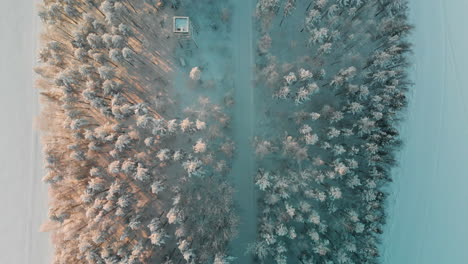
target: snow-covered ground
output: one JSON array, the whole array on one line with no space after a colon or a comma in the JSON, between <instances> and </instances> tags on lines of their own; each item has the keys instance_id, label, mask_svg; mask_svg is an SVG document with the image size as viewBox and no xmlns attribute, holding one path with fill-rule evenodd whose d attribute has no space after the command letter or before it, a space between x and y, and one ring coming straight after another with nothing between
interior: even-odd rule
<instances>
[{"instance_id":1,"label":"snow-covered ground","mask_svg":"<svg viewBox=\"0 0 468 264\"><path fill-rule=\"evenodd\" d=\"M232 242L233 255L237 258L235 263L242 263L247 264L252 263L252 256L245 254L248 245L256 241L256 228L257 222L256 199L254 182L255 166L252 144L254 134L255 120L256 114L254 105L253 76L254 66L253 29L253 17L256 1L252 0L245 1L232 1L235 5L233 25L233 43L235 47L234 57L236 58L236 69L234 99L235 101L232 126L233 128L233 138L236 143L237 149L237 155L233 162L232 173L231 173L236 190L235 200L239 207L239 215L240 219L239 234L236 240Z\"/></svg>"},{"instance_id":2,"label":"snow-covered ground","mask_svg":"<svg viewBox=\"0 0 468 264\"><path fill-rule=\"evenodd\" d=\"M434 264L445 263L456 264L467 263L468 255L466 248L468 241L468 212L467 208L468 194L467 190L468 179L465 167L468 163L468 75L466 71L468 67L468 35L466 30L468 2L464 0L410 0L410 20L416 28L413 34L414 51L412 77L415 83L411 97L407 120L403 123L403 137L405 144L400 157L400 166L395 172L396 178L391 190L389 217L383 240L383 264L411 264L415 263Z\"/></svg>"},{"instance_id":3,"label":"snow-covered ground","mask_svg":"<svg viewBox=\"0 0 468 264\"><path fill-rule=\"evenodd\" d=\"M177 15L188 15L201 30L194 36L198 44L192 55L184 57L188 67L179 68L174 78L175 88L180 94L179 102L181 106L185 107L194 103L194 98L201 96L206 96L215 103L219 103L226 95L232 96L234 103L231 109L224 109L232 115L232 121L228 132L236 144L236 151L232 163L232 169L228 176L235 188L234 200L238 208L240 224L238 230L238 235L231 244L231 253L236 259L235 263L248 264L252 262L252 256L246 253L249 244L254 243L256 239L256 232L257 218L254 180L255 170L255 161L252 148L252 139L254 132L256 112L255 107L253 76L254 72L254 55L253 17L256 0L238 1L234 0L225 2L231 16L227 28L222 27L223 21L212 21L206 10L198 10L193 7L187 11L176 11ZM195 66L203 66L202 79L205 87L190 87L195 85L188 80L188 70ZM219 29L210 29L210 23L218 25ZM207 88L207 83L212 83L214 87Z\"/></svg>"},{"instance_id":4,"label":"snow-covered ground","mask_svg":"<svg viewBox=\"0 0 468 264\"><path fill-rule=\"evenodd\" d=\"M34 119L38 112L38 101L37 92L33 88L33 76L32 72L37 44L38 24L35 8L35 3L39 0L0 0L0 32L2 37L0 43L0 78L2 82L0 100L0 118L2 122L0 134L0 198L3 202L0 224L0 263L19 264L35 264L50 263L51 249L48 234L38 232L40 225L46 219L47 211L47 186L40 182L42 178L40 148L38 133L33 127Z\"/></svg>"}]
</instances>

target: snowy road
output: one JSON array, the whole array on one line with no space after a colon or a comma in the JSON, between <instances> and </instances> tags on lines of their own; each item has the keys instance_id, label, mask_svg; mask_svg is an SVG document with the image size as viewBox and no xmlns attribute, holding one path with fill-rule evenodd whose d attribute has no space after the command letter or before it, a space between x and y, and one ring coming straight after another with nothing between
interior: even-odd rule
<instances>
[{"instance_id":1,"label":"snowy road","mask_svg":"<svg viewBox=\"0 0 468 264\"><path fill-rule=\"evenodd\" d=\"M233 122L232 126L233 130L234 140L237 144L236 157L233 162L232 175L236 190L235 200L240 208L240 222L238 238L232 243L234 256L237 257L235 263L247 264L251 263L251 256L244 254L248 244L254 242L256 237L256 203L254 182L255 166L251 141L253 136L255 119L253 83L254 52L253 49L253 28L254 0L248 0L246 1L232 1L235 5L235 13L233 29L233 40L235 48L234 56L236 59L235 100Z\"/></svg>"},{"instance_id":2,"label":"snowy road","mask_svg":"<svg viewBox=\"0 0 468 264\"><path fill-rule=\"evenodd\" d=\"M37 264L50 263L51 247L49 243L48 234L38 232L40 224L46 219L47 209L47 186L40 181L42 176L39 139L37 131L33 129L33 121L38 111L37 93L33 88L33 80L32 71L35 55L38 23L35 8L36 0L0 0L0 7L1 12L0 21L1 44L0 77L2 81L0 100L0 118L2 122L0 136L0 198L3 202L0 225L0 263L11 264Z\"/></svg>"},{"instance_id":3,"label":"snowy road","mask_svg":"<svg viewBox=\"0 0 468 264\"><path fill-rule=\"evenodd\" d=\"M468 18L465 13L468 8L468 2L464 0L430 0L424 1L410 0L410 21L416 27L412 39L414 46L414 66L412 70L412 78L416 84L410 99L411 104L408 110L408 118L403 125L403 137L405 144L400 157L400 168L395 171L395 182L391 188L389 217L383 241L383 264L412 264L416 263L433 264L447 263L452 264L460 264L467 263L468 255L466 248L468 244L468 212L467 208L468 196L468 178L465 167L468 163L468 75L466 71L468 67L468 35L466 29Z\"/></svg>"}]
</instances>

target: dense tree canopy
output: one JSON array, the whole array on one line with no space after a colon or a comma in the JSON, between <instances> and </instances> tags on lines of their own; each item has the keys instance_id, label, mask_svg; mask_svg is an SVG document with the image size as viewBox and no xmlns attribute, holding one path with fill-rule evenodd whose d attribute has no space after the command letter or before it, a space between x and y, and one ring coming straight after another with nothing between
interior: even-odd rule
<instances>
[{"instance_id":1,"label":"dense tree canopy","mask_svg":"<svg viewBox=\"0 0 468 264\"><path fill-rule=\"evenodd\" d=\"M44 151L47 171L44 181L50 184L51 195L49 220L42 229L52 232L55 249L54 263L228 263L232 260L227 249L227 242L233 238L237 221L232 202L232 188L225 178L232 153L228 153L231 142L225 133L209 133L215 129L225 129L228 118L223 109L206 98L182 108L174 104L175 96L169 80L174 67L173 54L178 46L175 39L160 37L171 32L171 27L160 22L175 12L164 1L122 0L65 1L61 0L44 0L39 14L45 25L44 43L39 55L41 64L36 70L42 77L38 84L44 99L44 109L42 114ZM190 2L184 2L179 8L190 8Z\"/></svg>"},{"instance_id":2,"label":"dense tree canopy","mask_svg":"<svg viewBox=\"0 0 468 264\"><path fill-rule=\"evenodd\" d=\"M390 181L390 170L395 163L394 152L400 145L396 125L407 102L405 94L408 86L406 53L411 50L406 38L411 27L407 24L405 1L382 0L378 1L324 0L303 1L294 11L296 1L269 1L259 0L257 5L258 39L257 69L260 98L264 98L264 120L254 143L259 167L255 183L261 193L257 243L250 247L260 263L378 263L378 244L385 218L383 186ZM293 49L283 52L288 46Z\"/></svg>"}]
</instances>

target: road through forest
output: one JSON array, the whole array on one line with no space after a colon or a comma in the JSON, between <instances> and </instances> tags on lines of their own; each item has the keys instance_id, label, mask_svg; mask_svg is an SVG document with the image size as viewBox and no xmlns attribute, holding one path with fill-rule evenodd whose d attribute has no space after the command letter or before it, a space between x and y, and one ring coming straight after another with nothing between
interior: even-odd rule
<instances>
[{"instance_id":1,"label":"road through forest","mask_svg":"<svg viewBox=\"0 0 468 264\"><path fill-rule=\"evenodd\" d=\"M254 242L256 237L256 204L254 180L255 170L255 164L252 146L252 140L254 133L255 118L253 81L254 61L253 16L255 8L255 0L232 1L234 5L234 12L233 29L232 33L234 48L234 56L236 63L234 99L235 100L232 125L233 131L233 139L237 146L236 155L233 164L231 175L236 189L235 200L239 207L240 219L239 234L236 240L232 244L233 255L237 258L235 263L247 264L252 263L252 259L251 255L246 255L245 251L249 243Z\"/></svg>"}]
</instances>

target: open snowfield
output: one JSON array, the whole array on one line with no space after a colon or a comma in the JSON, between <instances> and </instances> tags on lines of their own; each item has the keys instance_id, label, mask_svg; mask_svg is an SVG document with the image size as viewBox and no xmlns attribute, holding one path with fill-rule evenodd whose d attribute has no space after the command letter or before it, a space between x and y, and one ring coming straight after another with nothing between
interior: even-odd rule
<instances>
[{"instance_id":1,"label":"open snowfield","mask_svg":"<svg viewBox=\"0 0 468 264\"><path fill-rule=\"evenodd\" d=\"M466 13L468 2L464 0L430 0L426 1L412 0L410 4L410 21L416 28L413 33L412 41L414 45L413 67L411 74L415 85L411 96L407 119L403 125L402 133L405 144L400 156L400 166L394 172L396 178L391 191L389 216L383 240L383 264L411 264L415 263L436 264L443 263L458 264L467 263L468 255L466 248L468 241L468 212L467 208L468 194L467 190L468 180L465 166L468 164L468 93L467 84L468 54L467 50L468 38L466 27L468 20Z\"/></svg>"},{"instance_id":2,"label":"open snowfield","mask_svg":"<svg viewBox=\"0 0 468 264\"><path fill-rule=\"evenodd\" d=\"M38 232L39 228L47 214L47 186L42 183L40 147L38 133L33 127L34 119L38 112L38 100L37 93L33 88L33 76L32 72L37 44L38 22L36 18L34 0L0 0L0 7L1 13L0 20L1 43L0 78L2 80L0 102L0 117L2 121L0 143L0 198L3 202L0 226L0 263L19 264L35 264L50 263L51 247L49 243L48 234Z\"/></svg>"}]
</instances>

